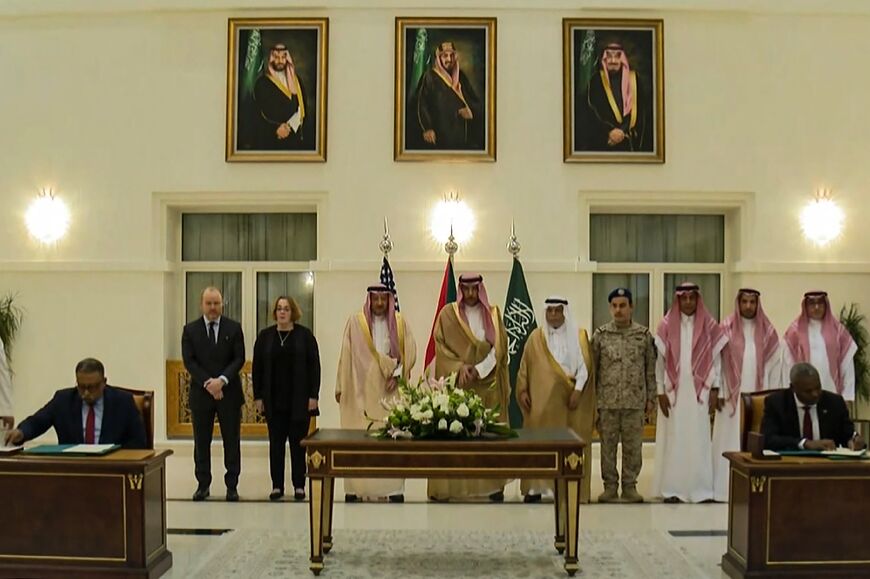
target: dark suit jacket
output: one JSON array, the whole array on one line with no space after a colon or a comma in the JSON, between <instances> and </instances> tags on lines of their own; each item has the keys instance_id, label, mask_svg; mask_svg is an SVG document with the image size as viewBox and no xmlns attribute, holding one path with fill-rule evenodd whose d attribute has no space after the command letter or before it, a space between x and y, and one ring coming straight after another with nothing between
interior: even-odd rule
<instances>
[{"instance_id":1,"label":"dark suit jacket","mask_svg":"<svg viewBox=\"0 0 870 579\"><path fill-rule=\"evenodd\" d=\"M182 355L185 367L191 375L190 396L190 405L192 412L214 398L204 389L204 384L207 380L224 375L228 381L223 390L224 397L222 402L240 407L245 403L239 374L245 362L245 350L243 333L239 323L231 319L221 316L217 344L209 340L206 325L202 316L184 326L182 337Z\"/></svg>"},{"instance_id":2,"label":"dark suit jacket","mask_svg":"<svg viewBox=\"0 0 870 579\"><path fill-rule=\"evenodd\" d=\"M292 380L291 384L281 384L276 387L291 389L291 413L293 420L303 420L308 417L308 398L319 398L321 370L318 345L316 339L308 328L295 323L293 333L298 332L302 335L293 340ZM254 347L254 352L252 374L254 397L264 401L266 418L271 418L271 398L273 387L272 350L274 343L278 340L277 325L272 325L262 330L259 334Z\"/></svg>"},{"instance_id":3,"label":"dark suit jacket","mask_svg":"<svg viewBox=\"0 0 870 579\"><path fill-rule=\"evenodd\" d=\"M57 391L52 399L44 407L21 423L18 428L24 435L24 440L30 440L44 434L51 426L55 429L59 444L80 444L84 442L84 432L82 416L83 401L76 388L65 388ZM107 385L104 390L103 396L104 402L101 429L98 444L118 444L126 448L146 449L146 436L143 421L131 394L117 390Z\"/></svg>"},{"instance_id":4,"label":"dark suit jacket","mask_svg":"<svg viewBox=\"0 0 870 579\"><path fill-rule=\"evenodd\" d=\"M766 398L762 426L765 444L765 448L773 450L796 450L803 437L794 395L791 388L770 394ZM817 406L820 435L822 439L833 439L838 446L846 446L855 431L844 400L841 396L824 390Z\"/></svg>"}]
</instances>

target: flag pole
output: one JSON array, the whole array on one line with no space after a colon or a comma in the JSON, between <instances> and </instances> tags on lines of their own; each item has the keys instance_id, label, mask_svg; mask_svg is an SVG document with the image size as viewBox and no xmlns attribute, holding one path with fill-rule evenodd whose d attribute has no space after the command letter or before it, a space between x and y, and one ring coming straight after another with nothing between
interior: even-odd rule
<instances>
[{"instance_id":1,"label":"flag pole","mask_svg":"<svg viewBox=\"0 0 870 579\"><path fill-rule=\"evenodd\" d=\"M447 241L444 246L445 251L448 253L449 261L453 261L454 254L459 250L459 246L455 239L453 229L453 224L451 221L450 229L450 233Z\"/></svg>"},{"instance_id":2,"label":"flag pole","mask_svg":"<svg viewBox=\"0 0 870 579\"><path fill-rule=\"evenodd\" d=\"M521 250L521 245L518 241L515 231L515 224L512 218L511 229L511 233L507 247L508 250L514 258L517 258Z\"/></svg>"},{"instance_id":3,"label":"flag pole","mask_svg":"<svg viewBox=\"0 0 870 579\"><path fill-rule=\"evenodd\" d=\"M388 224L386 216L384 218L384 233L382 239L379 244L379 249L384 254L384 258L388 258L390 253L393 248L393 243L390 236L389 231Z\"/></svg>"}]
</instances>

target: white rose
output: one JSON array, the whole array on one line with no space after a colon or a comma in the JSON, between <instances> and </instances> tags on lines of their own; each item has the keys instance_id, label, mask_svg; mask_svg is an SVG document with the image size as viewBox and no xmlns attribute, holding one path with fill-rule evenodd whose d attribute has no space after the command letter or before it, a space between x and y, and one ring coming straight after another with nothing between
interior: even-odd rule
<instances>
[{"instance_id":1,"label":"white rose","mask_svg":"<svg viewBox=\"0 0 870 579\"><path fill-rule=\"evenodd\" d=\"M432 419L434 415L433 410L429 409L423 412L422 411L422 416L426 419L432 420L430 419Z\"/></svg>"},{"instance_id":2,"label":"white rose","mask_svg":"<svg viewBox=\"0 0 870 579\"><path fill-rule=\"evenodd\" d=\"M469 409L464 402L460 404L456 411L458 415L459 416L464 418L469 416Z\"/></svg>"},{"instance_id":3,"label":"white rose","mask_svg":"<svg viewBox=\"0 0 870 579\"><path fill-rule=\"evenodd\" d=\"M418 404L412 404L410 407L410 412L414 415L419 414L421 410L421 406Z\"/></svg>"},{"instance_id":4,"label":"white rose","mask_svg":"<svg viewBox=\"0 0 870 579\"><path fill-rule=\"evenodd\" d=\"M457 420L454 420L450 425L449 431L452 433L456 434L460 433L463 429L463 427L462 423Z\"/></svg>"},{"instance_id":5,"label":"white rose","mask_svg":"<svg viewBox=\"0 0 870 579\"><path fill-rule=\"evenodd\" d=\"M446 419L442 418L438 423L438 430L447 430L448 428L448 424Z\"/></svg>"}]
</instances>

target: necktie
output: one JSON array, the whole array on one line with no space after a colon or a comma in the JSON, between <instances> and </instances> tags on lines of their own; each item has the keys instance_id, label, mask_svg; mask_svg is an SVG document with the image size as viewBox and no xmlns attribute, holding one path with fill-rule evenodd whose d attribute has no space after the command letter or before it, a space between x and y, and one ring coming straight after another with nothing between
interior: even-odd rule
<instances>
[{"instance_id":1,"label":"necktie","mask_svg":"<svg viewBox=\"0 0 870 579\"><path fill-rule=\"evenodd\" d=\"M216 344L215 325L217 324L213 321L208 323L208 337L212 344Z\"/></svg>"},{"instance_id":2,"label":"necktie","mask_svg":"<svg viewBox=\"0 0 870 579\"><path fill-rule=\"evenodd\" d=\"M812 421L810 413L810 406L803 406L804 413L803 422L803 437L808 440L813 440L813 432Z\"/></svg>"},{"instance_id":3,"label":"necktie","mask_svg":"<svg viewBox=\"0 0 870 579\"><path fill-rule=\"evenodd\" d=\"M86 420L85 433L85 444L95 444L95 411L93 405L89 405L88 412Z\"/></svg>"}]
</instances>

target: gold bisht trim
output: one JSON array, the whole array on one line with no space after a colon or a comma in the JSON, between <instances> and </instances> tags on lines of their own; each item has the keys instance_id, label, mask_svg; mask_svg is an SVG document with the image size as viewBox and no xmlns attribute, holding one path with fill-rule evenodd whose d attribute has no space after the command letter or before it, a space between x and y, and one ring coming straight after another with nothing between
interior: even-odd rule
<instances>
[{"instance_id":1,"label":"gold bisht trim","mask_svg":"<svg viewBox=\"0 0 870 579\"><path fill-rule=\"evenodd\" d=\"M357 314L357 319L365 337L370 350L375 359L378 359L380 355L374 345L372 333L365 315L362 311Z\"/></svg>"},{"instance_id":2,"label":"gold bisht trim","mask_svg":"<svg viewBox=\"0 0 870 579\"><path fill-rule=\"evenodd\" d=\"M368 325L368 321L365 316L364 312L357 313L357 319L365 337L370 350L373 356L377 359L381 356L374 343L372 333ZM396 312L396 317L399 347L399 363L402 363L405 339L405 328L400 314Z\"/></svg>"},{"instance_id":3,"label":"gold bisht trim","mask_svg":"<svg viewBox=\"0 0 870 579\"><path fill-rule=\"evenodd\" d=\"M458 302L453 302L451 303L458 322L461 328L466 335L467 338L473 343L479 342L478 340L471 330L470 327L461 316Z\"/></svg>"},{"instance_id":4,"label":"gold bisht trim","mask_svg":"<svg viewBox=\"0 0 870 579\"><path fill-rule=\"evenodd\" d=\"M539 338L543 345L543 350L547 353L547 357L554 372L563 377L573 391L574 384L563 368L555 358L549 348L546 338L546 328L542 328L542 330L539 334Z\"/></svg>"},{"instance_id":5,"label":"gold bisht trim","mask_svg":"<svg viewBox=\"0 0 870 579\"><path fill-rule=\"evenodd\" d=\"M398 353L398 359L399 363L404 364L405 336L405 328L403 319L400 313L396 312L395 314L397 327L399 352ZM403 375L405 374L405 368L403 364Z\"/></svg>"},{"instance_id":6,"label":"gold bisht trim","mask_svg":"<svg viewBox=\"0 0 870 579\"><path fill-rule=\"evenodd\" d=\"M302 90L296 74L294 73L293 77L299 103L298 108L299 106L300 121L304 120L305 114L304 100ZM266 74L267 78L275 84L279 89L289 100L293 100L293 96L294 96L284 84L272 74Z\"/></svg>"},{"instance_id":7,"label":"gold bisht trim","mask_svg":"<svg viewBox=\"0 0 870 579\"><path fill-rule=\"evenodd\" d=\"M470 107L462 94L453 87L452 80L447 78L443 73L436 68L433 68L433 70L442 80L456 95L463 103L466 107L470 109Z\"/></svg>"},{"instance_id":8,"label":"gold bisht trim","mask_svg":"<svg viewBox=\"0 0 870 579\"><path fill-rule=\"evenodd\" d=\"M482 343L489 343L485 340L480 340L475 336L470 327L465 321L460 314L458 302L452 302L451 304L461 328L468 338L473 344ZM495 306L490 306L490 314L494 328L498 328L498 314ZM494 350L497 345L492 344L491 346ZM498 344L498 335L494 338Z\"/></svg>"},{"instance_id":9,"label":"gold bisht trim","mask_svg":"<svg viewBox=\"0 0 870 579\"><path fill-rule=\"evenodd\" d=\"M618 123L622 124L623 120L622 113L617 106L612 90L609 79L609 75L602 68L599 72L610 107L616 118ZM634 99L630 115L630 128L635 128L637 117L638 99L636 73L635 71L630 71L629 75L632 92Z\"/></svg>"}]
</instances>

